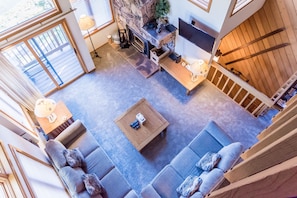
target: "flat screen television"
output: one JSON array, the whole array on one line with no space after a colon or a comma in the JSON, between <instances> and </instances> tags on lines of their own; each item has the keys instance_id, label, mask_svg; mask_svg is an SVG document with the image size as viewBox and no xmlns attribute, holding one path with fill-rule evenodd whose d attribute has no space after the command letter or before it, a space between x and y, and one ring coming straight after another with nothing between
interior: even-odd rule
<instances>
[{"instance_id":1,"label":"flat screen television","mask_svg":"<svg viewBox=\"0 0 297 198\"><path fill-rule=\"evenodd\" d=\"M202 49L210 53L212 52L213 45L215 40L215 38L204 32L205 31L200 30L192 25L187 23L181 19L179 17L179 35L191 42Z\"/></svg>"}]
</instances>

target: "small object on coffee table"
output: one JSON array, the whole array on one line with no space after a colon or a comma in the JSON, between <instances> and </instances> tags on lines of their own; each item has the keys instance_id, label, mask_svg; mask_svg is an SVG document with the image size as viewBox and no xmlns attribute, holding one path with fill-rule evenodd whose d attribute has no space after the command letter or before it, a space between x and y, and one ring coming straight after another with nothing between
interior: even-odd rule
<instances>
[{"instance_id":1,"label":"small object on coffee table","mask_svg":"<svg viewBox=\"0 0 297 198\"><path fill-rule=\"evenodd\" d=\"M136 118L141 125L143 125L144 124L146 120L144 116L142 115L144 114L138 113L136 116Z\"/></svg>"},{"instance_id":2,"label":"small object on coffee table","mask_svg":"<svg viewBox=\"0 0 297 198\"><path fill-rule=\"evenodd\" d=\"M133 129L137 129L136 130L140 128L140 124L138 120L137 119L133 121L130 125Z\"/></svg>"}]
</instances>

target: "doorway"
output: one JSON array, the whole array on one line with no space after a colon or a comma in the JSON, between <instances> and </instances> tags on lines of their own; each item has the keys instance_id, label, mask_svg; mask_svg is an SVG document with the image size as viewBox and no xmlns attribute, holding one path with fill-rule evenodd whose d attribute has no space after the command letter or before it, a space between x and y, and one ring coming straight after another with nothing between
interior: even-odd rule
<instances>
[{"instance_id":1,"label":"doorway","mask_svg":"<svg viewBox=\"0 0 297 198\"><path fill-rule=\"evenodd\" d=\"M45 30L41 33L37 35L29 37L2 51L3 55L15 66L21 70L33 83L41 92L42 94L46 95L55 90L69 83L85 73L84 72L75 50L69 39L69 35L66 33L64 24L59 24L55 26Z\"/></svg>"}]
</instances>

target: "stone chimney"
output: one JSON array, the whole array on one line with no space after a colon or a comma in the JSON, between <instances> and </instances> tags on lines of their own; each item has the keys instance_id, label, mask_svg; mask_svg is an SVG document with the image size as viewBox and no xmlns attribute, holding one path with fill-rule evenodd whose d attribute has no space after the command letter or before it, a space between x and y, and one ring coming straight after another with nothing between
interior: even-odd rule
<instances>
[{"instance_id":1,"label":"stone chimney","mask_svg":"<svg viewBox=\"0 0 297 198\"><path fill-rule=\"evenodd\" d=\"M156 0L113 0L114 7L115 9L116 19L120 26L124 27L125 29L127 24L128 26L139 34L143 36L144 36L141 30L142 27L148 22L154 19L155 8L156 4Z\"/></svg>"}]
</instances>

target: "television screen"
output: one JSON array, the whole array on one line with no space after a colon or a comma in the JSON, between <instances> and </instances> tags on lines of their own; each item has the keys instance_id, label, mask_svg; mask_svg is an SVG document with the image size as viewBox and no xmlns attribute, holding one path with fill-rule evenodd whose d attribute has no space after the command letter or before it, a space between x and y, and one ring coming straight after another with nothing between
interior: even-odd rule
<instances>
[{"instance_id":1,"label":"television screen","mask_svg":"<svg viewBox=\"0 0 297 198\"><path fill-rule=\"evenodd\" d=\"M212 52L212 48L215 40L215 38L204 32L198 29L192 25L187 23L181 19L179 17L179 35L196 45L206 51L210 53Z\"/></svg>"}]
</instances>

